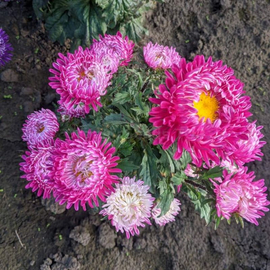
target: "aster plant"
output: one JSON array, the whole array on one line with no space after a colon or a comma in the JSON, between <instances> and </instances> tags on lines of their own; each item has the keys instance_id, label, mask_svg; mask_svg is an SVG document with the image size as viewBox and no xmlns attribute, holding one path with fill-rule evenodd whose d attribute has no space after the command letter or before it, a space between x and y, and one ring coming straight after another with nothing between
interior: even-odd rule
<instances>
[{"instance_id":1,"label":"aster plant","mask_svg":"<svg viewBox=\"0 0 270 270\"><path fill-rule=\"evenodd\" d=\"M51 74L49 85L59 94L58 108L56 112L43 109L30 115L23 127L23 140L27 142L28 150L23 157L24 161L20 164L23 176L28 182L27 187L46 198L54 196L57 202L76 209L98 208L101 216L107 217L116 230L126 234L127 238L139 233L141 228L153 224L163 226L181 217L181 194L186 193L200 215L208 224L213 220L216 228L223 219L229 222L234 219L244 225L243 219L258 226L258 221L268 210L267 188L263 179L255 180L255 172L248 172L247 163L261 159L262 155L261 147L266 143L262 139L261 126L249 120L251 104L250 97L245 94L242 81L235 77L233 69L218 61L199 55L189 62L178 54L175 49L157 44L148 43L142 50L142 59L133 60L134 42L119 32L115 35L106 34L93 41L92 45L84 49L80 46L74 53L60 54L50 70Z\"/></svg>"}]
</instances>

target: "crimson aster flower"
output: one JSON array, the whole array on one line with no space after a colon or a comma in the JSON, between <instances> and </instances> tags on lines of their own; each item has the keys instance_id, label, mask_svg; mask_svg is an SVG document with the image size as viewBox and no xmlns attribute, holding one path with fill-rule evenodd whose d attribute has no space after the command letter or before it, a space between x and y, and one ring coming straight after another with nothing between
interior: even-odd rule
<instances>
[{"instance_id":1,"label":"crimson aster flower","mask_svg":"<svg viewBox=\"0 0 270 270\"><path fill-rule=\"evenodd\" d=\"M66 139L63 141L59 139L56 140L56 146L54 155L55 169L54 173L55 185L54 195L56 199L61 205L67 202L67 209L71 208L73 204L76 211L79 209L79 203L86 211L86 202L93 208L93 201L97 207L99 205L98 200L105 201L105 197L113 190L112 184L117 183L118 177L112 173L121 173L121 169L115 168L118 165L116 161L119 160L119 156L112 156L115 152L115 148L110 145L106 140L102 141L101 133L93 132L89 130L87 135L79 129L77 135L74 131L70 137L66 133Z\"/></svg>"},{"instance_id":2,"label":"crimson aster flower","mask_svg":"<svg viewBox=\"0 0 270 270\"><path fill-rule=\"evenodd\" d=\"M143 181L139 180L135 182L135 177L131 178L127 177L124 177L121 183L116 184L115 191L109 196L107 198L106 204L102 206L104 209L99 213L104 216L108 216L109 220L111 220L112 225L116 227L117 233L119 230L123 233L126 233L127 238L130 238L130 235L134 236L134 234L139 235L139 231L138 227L145 227L145 223L152 225L149 219L151 216L151 210L153 203L154 199L148 191L150 186L144 185Z\"/></svg>"},{"instance_id":3,"label":"crimson aster flower","mask_svg":"<svg viewBox=\"0 0 270 270\"><path fill-rule=\"evenodd\" d=\"M160 217L161 209L157 207L157 205L153 208L152 212L152 216L155 221L158 225L163 226L166 224L175 220L175 216L180 212L180 206L181 204L179 200L174 198L167 213Z\"/></svg>"},{"instance_id":4,"label":"crimson aster flower","mask_svg":"<svg viewBox=\"0 0 270 270\"><path fill-rule=\"evenodd\" d=\"M0 28L0 67L5 65L6 63L10 61L12 56L11 51L13 51L13 49L10 43L9 42L9 38L8 36L2 28Z\"/></svg>"},{"instance_id":5,"label":"crimson aster flower","mask_svg":"<svg viewBox=\"0 0 270 270\"><path fill-rule=\"evenodd\" d=\"M179 54L176 52L175 48L171 47L171 48L157 44L154 45L151 41L143 48L144 59L148 66L154 69L159 69L157 68L166 69L171 68L173 64L178 64L181 58Z\"/></svg>"},{"instance_id":6,"label":"crimson aster flower","mask_svg":"<svg viewBox=\"0 0 270 270\"><path fill-rule=\"evenodd\" d=\"M22 137L23 141L26 141L29 147L37 147L41 142L45 145L52 145L53 143L54 137L57 132L59 129L59 123L58 123L56 115L51 110L47 109L41 109L40 111L36 111L29 115L27 117L22 129L23 134Z\"/></svg>"},{"instance_id":7,"label":"crimson aster flower","mask_svg":"<svg viewBox=\"0 0 270 270\"><path fill-rule=\"evenodd\" d=\"M150 121L156 129L152 132L156 137L154 141L154 145L160 144L164 149L168 149L171 145L175 143L177 147L174 157L176 159L180 158L184 149L191 155L192 161L196 166L201 167L203 160L210 168L210 160L220 165L220 158L225 160L225 152L228 145L236 142L240 139L247 140L248 121L247 119L251 114L249 111L251 105L249 96L243 96L243 83L234 77L232 69L222 65L222 61L213 62L211 56L206 62L203 56L196 56L192 62L188 63L182 58L178 66L173 66L172 69L173 74L166 72L167 77L165 85L159 85L159 91L155 92L156 98L150 98L150 101L157 105L150 110Z\"/></svg>"},{"instance_id":8,"label":"crimson aster flower","mask_svg":"<svg viewBox=\"0 0 270 270\"><path fill-rule=\"evenodd\" d=\"M27 189L31 187L33 192L38 191L36 196L41 196L43 193L43 198L50 198L50 194L54 187L53 173L54 167L53 161L53 157L54 146L47 146L40 144L38 149L31 148L27 151L25 153L22 157L24 160L24 162L20 163L20 170L26 173L20 178L24 178L29 182L26 186Z\"/></svg>"},{"instance_id":9,"label":"crimson aster flower","mask_svg":"<svg viewBox=\"0 0 270 270\"><path fill-rule=\"evenodd\" d=\"M216 206L218 217L222 216L228 220L231 216L231 215L235 213L250 222L258 225L257 219L262 217L264 215L263 211L266 212L270 210L267 207L270 203L267 199L267 193L266 195L267 188L264 183L264 178L254 182L251 181L255 178L254 172L247 173L247 168L243 166L244 170L241 170L235 174L229 174L225 170L223 174L224 179L222 183L218 184L214 183L215 187L216 199Z\"/></svg>"},{"instance_id":10,"label":"crimson aster flower","mask_svg":"<svg viewBox=\"0 0 270 270\"><path fill-rule=\"evenodd\" d=\"M54 74L54 76L49 78L50 82L49 84L60 96L59 104L67 108L72 110L73 107L84 103L85 114L90 112L90 106L97 111L97 106L101 107L100 97L105 95L107 91L106 89L110 83L111 75L106 67L105 67L97 56L87 48L84 51L82 47L80 47L73 54L69 53L65 56L59 52L59 57L53 65L54 69L50 69L50 72Z\"/></svg>"},{"instance_id":11,"label":"crimson aster flower","mask_svg":"<svg viewBox=\"0 0 270 270\"><path fill-rule=\"evenodd\" d=\"M120 66L127 66L133 56L133 52L134 42L128 39L128 37L123 38L121 33L118 31L116 35L111 35L105 34L104 37L100 35L99 36L99 41L95 40L93 40L93 44L92 44L91 48L97 55L101 56L107 53L109 57L113 57L114 61L118 61L116 63L120 62ZM106 61L111 62L107 57Z\"/></svg>"}]
</instances>

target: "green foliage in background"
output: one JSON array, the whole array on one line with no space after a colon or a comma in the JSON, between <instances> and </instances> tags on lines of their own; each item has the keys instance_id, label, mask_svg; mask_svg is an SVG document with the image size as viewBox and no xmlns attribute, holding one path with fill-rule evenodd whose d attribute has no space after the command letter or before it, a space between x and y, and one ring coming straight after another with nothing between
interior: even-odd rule
<instances>
[{"instance_id":1,"label":"green foliage in background","mask_svg":"<svg viewBox=\"0 0 270 270\"><path fill-rule=\"evenodd\" d=\"M72 40L72 50L76 49L79 45L85 46L89 46L92 39L97 39L99 34L114 34L119 30L122 34L126 35L132 40L137 43L148 31L143 27L143 14L155 6L156 2L163 2L163 0L77 0L33 0L33 8L38 19L44 21L50 38L53 42L57 41L63 45L67 39Z\"/></svg>"}]
</instances>

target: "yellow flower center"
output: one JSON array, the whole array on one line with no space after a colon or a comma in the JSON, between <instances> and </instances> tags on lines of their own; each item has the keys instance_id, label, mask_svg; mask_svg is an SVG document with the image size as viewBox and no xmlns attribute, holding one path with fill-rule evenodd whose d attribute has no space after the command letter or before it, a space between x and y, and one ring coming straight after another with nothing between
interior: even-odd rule
<instances>
[{"instance_id":1,"label":"yellow flower center","mask_svg":"<svg viewBox=\"0 0 270 270\"><path fill-rule=\"evenodd\" d=\"M193 102L194 106L197 110L198 111L197 114L198 115L200 119L204 117L204 121L206 121L206 119L210 119L212 123L216 120L218 116L217 112L219 108L219 103L217 99L214 96L206 95L203 91L200 96L200 100L197 102Z\"/></svg>"}]
</instances>

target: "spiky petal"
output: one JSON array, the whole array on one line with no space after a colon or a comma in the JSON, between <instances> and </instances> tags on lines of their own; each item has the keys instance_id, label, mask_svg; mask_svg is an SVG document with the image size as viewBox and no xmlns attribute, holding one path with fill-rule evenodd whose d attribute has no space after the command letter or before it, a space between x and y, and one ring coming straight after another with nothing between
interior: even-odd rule
<instances>
[{"instance_id":1,"label":"spiky petal","mask_svg":"<svg viewBox=\"0 0 270 270\"><path fill-rule=\"evenodd\" d=\"M53 172L54 167L53 160L53 156L54 146L45 146L40 144L38 149L31 148L27 151L25 153L22 157L24 160L24 162L20 163L20 170L26 173L20 178L24 178L29 182L26 186L26 188L32 188L33 192L37 191L37 196L41 196L43 193L43 198L50 198L50 195L54 187Z\"/></svg>"},{"instance_id":2,"label":"spiky petal","mask_svg":"<svg viewBox=\"0 0 270 270\"><path fill-rule=\"evenodd\" d=\"M172 144L176 143L177 148L174 156L175 160L180 158L184 149L191 155L192 161L196 166L201 167L203 160L210 167L211 160L218 164L220 163L220 159L226 159L224 154L229 143L234 143L240 139L247 140L248 122L247 118L252 114L249 111L251 105L249 96L243 96L243 84L233 76L233 69L223 66L221 61L213 62L211 56L206 62L203 56L196 56L192 62L188 63L182 58L178 67L174 65L172 68L173 74L166 72L167 77L165 85L159 85L159 91L155 92L157 98L150 98L150 102L157 105L151 109L149 120L155 128L152 134L156 136L154 141L154 145L160 144L164 149L168 149Z\"/></svg>"},{"instance_id":3,"label":"spiky petal","mask_svg":"<svg viewBox=\"0 0 270 270\"><path fill-rule=\"evenodd\" d=\"M161 209L157 207L157 205L153 208L152 212L152 216L155 221L158 225L163 226L166 224L175 220L175 216L177 216L180 211L180 206L181 204L179 200L175 198L171 203L170 207L168 211L165 215L161 216L160 217L161 211Z\"/></svg>"},{"instance_id":4,"label":"spiky petal","mask_svg":"<svg viewBox=\"0 0 270 270\"><path fill-rule=\"evenodd\" d=\"M148 191L150 186L144 185L143 181L139 180L135 182L135 178L124 177L121 183L116 184L115 190L107 199L106 203L103 207L104 209L99 213L104 216L108 216L109 220L111 220L112 225L116 227L117 233L119 230L123 233L126 233L127 238L136 234L139 235L139 231L138 227L145 227L145 223L152 225L149 219L151 216L151 210L153 203L154 199Z\"/></svg>"},{"instance_id":5,"label":"spiky petal","mask_svg":"<svg viewBox=\"0 0 270 270\"><path fill-rule=\"evenodd\" d=\"M255 177L253 172L247 173L247 168L243 166L244 170L241 170L235 174L228 174L226 169L223 174L224 179L221 184L214 183L215 187L216 199L216 207L218 216L222 216L229 220L232 214L236 213L243 218L252 223L258 225L257 219L263 217L265 212L270 211L267 207L270 203L267 199L267 195L265 192L267 191L267 187L265 186L264 179L261 179L257 181L252 181Z\"/></svg>"},{"instance_id":6,"label":"spiky petal","mask_svg":"<svg viewBox=\"0 0 270 270\"><path fill-rule=\"evenodd\" d=\"M67 202L67 209L71 208L74 204L74 209L78 211L80 203L84 210L86 210L86 203L88 203L90 207L93 207L93 201L97 207L98 205L98 199L105 201L105 196L108 196L113 189L112 184L117 183L118 177L113 173L121 173L120 169L114 168L119 164L115 161L119 160L119 156L112 156L115 152L115 148L111 147L111 143L107 143L107 141L102 141L101 133L92 132L90 129L86 135L82 130L78 129L77 134L73 132L70 137L66 133L66 139L63 141L59 139L56 140L56 146L54 155L55 169L55 173L54 177L55 181L55 186L54 195L56 199L61 205Z\"/></svg>"},{"instance_id":7,"label":"spiky petal","mask_svg":"<svg viewBox=\"0 0 270 270\"><path fill-rule=\"evenodd\" d=\"M28 116L23 126L22 131L23 132L22 139L27 142L28 146L31 147L36 147L41 143L44 145L52 145L54 140L55 135L59 129L59 123L58 123L56 115L51 110L47 109L43 109L34 112Z\"/></svg>"},{"instance_id":8,"label":"spiky petal","mask_svg":"<svg viewBox=\"0 0 270 270\"><path fill-rule=\"evenodd\" d=\"M10 43L9 42L9 38L5 31L1 28L0 29L0 67L5 65L6 63L10 61L12 56L11 51L13 51L13 49Z\"/></svg>"},{"instance_id":9,"label":"spiky petal","mask_svg":"<svg viewBox=\"0 0 270 270\"><path fill-rule=\"evenodd\" d=\"M173 47L169 48L170 47L160 45L158 44L154 44L150 41L143 49L144 58L147 65L154 69L158 69L158 68L162 69L166 69L171 68L174 64L177 65L180 61L181 57L180 56Z\"/></svg>"}]
</instances>

